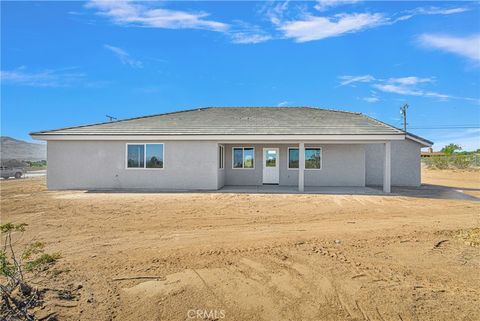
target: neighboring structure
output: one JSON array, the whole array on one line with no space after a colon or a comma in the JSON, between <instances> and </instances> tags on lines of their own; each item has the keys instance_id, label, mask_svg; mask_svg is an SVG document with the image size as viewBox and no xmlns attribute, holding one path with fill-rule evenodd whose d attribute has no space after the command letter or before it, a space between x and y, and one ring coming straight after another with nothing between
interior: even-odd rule
<instances>
[{"instance_id":1,"label":"neighboring structure","mask_svg":"<svg viewBox=\"0 0 480 321\"><path fill-rule=\"evenodd\" d=\"M443 152L434 152L432 148L433 147L428 147L428 150L426 151L422 151L421 153L421 157L425 157L440 156L447 156L447 154Z\"/></svg>"},{"instance_id":2,"label":"neighboring structure","mask_svg":"<svg viewBox=\"0 0 480 321\"><path fill-rule=\"evenodd\" d=\"M304 191L304 186L352 186L383 185L384 192L390 192L391 185L420 186L420 148L431 146L432 142L393 127L359 113L304 107L210 107L142 117L110 122L31 133L33 138L47 141L48 170L47 175L49 189L131 189L182 190L215 190L227 185L252 185L273 184L298 186L299 191Z\"/></svg>"}]
</instances>

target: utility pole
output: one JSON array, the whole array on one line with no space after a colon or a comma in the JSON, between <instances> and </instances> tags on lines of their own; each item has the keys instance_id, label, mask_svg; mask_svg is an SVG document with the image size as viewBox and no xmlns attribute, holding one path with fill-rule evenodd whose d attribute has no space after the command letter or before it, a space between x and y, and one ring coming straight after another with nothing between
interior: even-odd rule
<instances>
[{"instance_id":1,"label":"utility pole","mask_svg":"<svg viewBox=\"0 0 480 321\"><path fill-rule=\"evenodd\" d=\"M110 122L114 120L117 120L117 118L109 115L105 115L109 120Z\"/></svg>"},{"instance_id":2,"label":"utility pole","mask_svg":"<svg viewBox=\"0 0 480 321\"><path fill-rule=\"evenodd\" d=\"M400 108L400 112L403 116L403 129L405 133L407 130L407 110L409 106L410 105L406 104Z\"/></svg>"}]
</instances>

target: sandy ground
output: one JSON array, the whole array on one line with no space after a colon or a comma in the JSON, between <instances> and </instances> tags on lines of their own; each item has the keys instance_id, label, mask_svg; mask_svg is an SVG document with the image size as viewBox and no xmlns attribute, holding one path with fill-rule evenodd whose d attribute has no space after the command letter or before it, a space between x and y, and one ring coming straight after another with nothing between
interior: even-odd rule
<instances>
[{"instance_id":1,"label":"sandy ground","mask_svg":"<svg viewBox=\"0 0 480 321\"><path fill-rule=\"evenodd\" d=\"M456 170L428 170L424 169L422 176L422 181L427 184L432 184L442 186L447 186L457 188L463 192L470 195L480 198L480 171Z\"/></svg>"},{"instance_id":2,"label":"sandy ground","mask_svg":"<svg viewBox=\"0 0 480 321\"><path fill-rule=\"evenodd\" d=\"M54 312L59 320L268 320L480 320L480 247L476 246L480 224L480 202L473 200L446 199L405 195L284 195L198 193L194 194L89 193L80 191L46 191L44 177L1 181L1 222L29 223L29 228L22 241L34 238L46 241L47 252L60 252L62 257L54 268L57 273L47 273L34 281L53 289L70 289L74 295L74 299L62 300L55 291L47 293L48 305L37 313L40 317ZM480 196L480 172L446 171L424 171L424 184L449 186L474 196ZM154 279L117 279L142 276L158 277Z\"/></svg>"}]
</instances>

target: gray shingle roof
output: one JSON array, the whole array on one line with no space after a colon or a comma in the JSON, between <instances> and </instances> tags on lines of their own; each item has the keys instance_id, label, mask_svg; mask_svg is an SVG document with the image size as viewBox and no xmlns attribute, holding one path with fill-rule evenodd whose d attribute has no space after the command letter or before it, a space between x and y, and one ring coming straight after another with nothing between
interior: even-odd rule
<instances>
[{"instance_id":1,"label":"gray shingle roof","mask_svg":"<svg viewBox=\"0 0 480 321\"><path fill-rule=\"evenodd\" d=\"M209 107L203 108L141 117L109 122L30 133L33 135L293 135L297 134L308 135L376 135L395 134L404 135L403 131L359 113L309 107Z\"/></svg>"}]
</instances>

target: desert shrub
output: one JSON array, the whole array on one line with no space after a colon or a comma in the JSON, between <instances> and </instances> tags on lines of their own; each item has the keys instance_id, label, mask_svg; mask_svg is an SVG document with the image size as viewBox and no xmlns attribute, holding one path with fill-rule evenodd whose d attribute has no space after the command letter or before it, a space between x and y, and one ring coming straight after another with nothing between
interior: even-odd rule
<instances>
[{"instance_id":1,"label":"desert shrub","mask_svg":"<svg viewBox=\"0 0 480 321\"><path fill-rule=\"evenodd\" d=\"M4 239L3 247L0 251L0 274L2 277L0 285L0 291L2 303L0 307L0 320L26 320L31 321L35 320L32 310L42 304L40 291L28 284L29 277L46 270L60 258L60 254L49 254L44 252L44 243L39 241L29 243L24 249L21 255L16 252L12 235L24 232L28 224L23 223L19 224L7 223L0 226L0 230Z\"/></svg>"},{"instance_id":2,"label":"desert shrub","mask_svg":"<svg viewBox=\"0 0 480 321\"><path fill-rule=\"evenodd\" d=\"M470 158L466 155L457 155L453 157L451 157L451 166L453 167L462 169L470 167Z\"/></svg>"},{"instance_id":3,"label":"desert shrub","mask_svg":"<svg viewBox=\"0 0 480 321\"><path fill-rule=\"evenodd\" d=\"M439 156L432 156L434 157L430 157L425 160L427 166L431 168L441 169L445 169L449 168L448 160L447 157Z\"/></svg>"},{"instance_id":4,"label":"desert shrub","mask_svg":"<svg viewBox=\"0 0 480 321\"><path fill-rule=\"evenodd\" d=\"M46 168L47 164L46 160L43 160L39 161L25 161L26 166L30 169L42 169Z\"/></svg>"},{"instance_id":5,"label":"desert shrub","mask_svg":"<svg viewBox=\"0 0 480 321\"><path fill-rule=\"evenodd\" d=\"M37 270L41 270L53 263L55 263L60 257L61 256L57 253L52 254L44 253L37 258L33 260L29 261L25 263L25 270L31 272Z\"/></svg>"},{"instance_id":6,"label":"desert shrub","mask_svg":"<svg viewBox=\"0 0 480 321\"><path fill-rule=\"evenodd\" d=\"M423 164L430 168L437 169L445 169L452 168L463 169L476 167L480 166L480 156L473 154L468 154L458 155L457 154L450 156L435 156L423 158L422 159Z\"/></svg>"}]
</instances>

